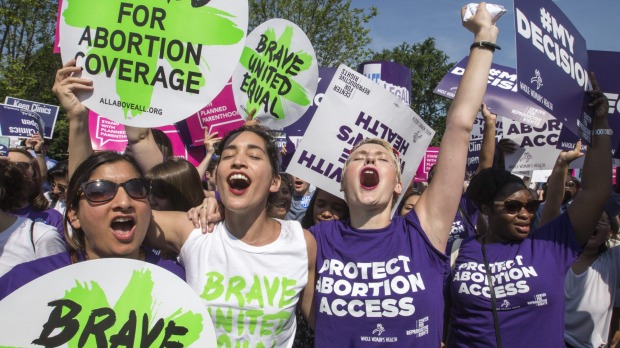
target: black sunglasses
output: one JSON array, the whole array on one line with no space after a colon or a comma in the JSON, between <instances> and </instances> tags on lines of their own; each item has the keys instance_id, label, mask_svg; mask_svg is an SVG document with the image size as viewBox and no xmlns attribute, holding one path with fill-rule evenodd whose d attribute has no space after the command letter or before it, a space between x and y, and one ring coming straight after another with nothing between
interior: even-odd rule
<instances>
[{"instance_id":1,"label":"black sunglasses","mask_svg":"<svg viewBox=\"0 0 620 348\"><path fill-rule=\"evenodd\" d=\"M110 201L116 196L119 187L123 187L127 194L134 199L143 199L148 197L151 189L150 181L146 179L135 178L119 184L111 181L100 179L86 182L81 184L80 188L87 200L93 203L102 203Z\"/></svg>"},{"instance_id":2,"label":"black sunglasses","mask_svg":"<svg viewBox=\"0 0 620 348\"><path fill-rule=\"evenodd\" d=\"M518 214L524 207L528 213L533 214L537 212L542 201L538 200L529 200L525 203L517 200L507 200L505 201L494 201L494 204L497 205L503 206L508 214Z\"/></svg>"}]
</instances>

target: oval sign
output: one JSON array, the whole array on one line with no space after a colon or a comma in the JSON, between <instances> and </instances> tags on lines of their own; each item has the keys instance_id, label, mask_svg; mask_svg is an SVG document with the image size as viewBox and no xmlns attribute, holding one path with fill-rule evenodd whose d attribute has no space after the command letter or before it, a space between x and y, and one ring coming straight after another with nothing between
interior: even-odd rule
<instances>
[{"instance_id":1,"label":"oval sign","mask_svg":"<svg viewBox=\"0 0 620 348\"><path fill-rule=\"evenodd\" d=\"M215 98L230 79L243 49L248 20L248 0L173 1L169 0L111 0L103 1L81 0L63 0L60 19L60 46L63 63L75 58L78 66L84 67L81 76L93 80L94 92L78 96L87 107L111 120L128 125L142 127L155 127L171 124L184 119L200 110Z\"/></svg>"},{"instance_id":2,"label":"oval sign","mask_svg":"<svg viewBox=\"0 0 620 348\"><path fill-rule=\"evenodd\" d=\"M31 345L57 347L99 346L148 347L216 347L216 336L210 316L204 303L194 291L181 279L172 273L158 266L136 260L108 258L88 261L61 268L38 278L15 291L0 302L0 346L26 347Z\"/></svg>"},{"instance_id":3,"label":"oval sign","mask_svg":"<svg viewBox=\"0 0 620 348\"><path fill-rule=\"evenodd\" d=\"M252 110L256 109L255 119L265 126L272 129L281 129L297 121L312 104L318 82L318 66L314 50L310 41L302 30L292 22L282 19L273 19L261 24L248 35L239 64L233 75L233 89L238 111L245 119Z\"/></svg>"}]
</instances>

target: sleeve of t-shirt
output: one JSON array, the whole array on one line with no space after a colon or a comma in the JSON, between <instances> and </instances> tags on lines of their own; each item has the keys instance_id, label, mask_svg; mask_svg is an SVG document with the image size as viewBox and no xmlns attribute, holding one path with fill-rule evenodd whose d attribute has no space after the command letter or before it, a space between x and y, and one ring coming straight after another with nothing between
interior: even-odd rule
<instances>
[{"instance_id":1,"label":"sleeve of t-shirt","mask_svg":"<svg viewBox=\"0 0 620 348\"><path fill-rule=\"evenodd\" d=\"M532 238L540 240L542 244L548 250L555 256L557 265L561 266L566 272L571 264L577 259L583 248L576 239L574 230L569 218L568 213L562 213L561 215L533 232Z\"/></svg>"},{"instance_id":2,"label":"sleeve of t-shirt","mask_svg":"<svg viewBox=\"0 0 620 348\"><path fill-rule=\"evenodd\" d=\"M35 254L37 258L39 258L57 254L66 251L66 246L56 228L38 222L34 224L33 239L35 246Z\"/></svg>"}]
</instances>

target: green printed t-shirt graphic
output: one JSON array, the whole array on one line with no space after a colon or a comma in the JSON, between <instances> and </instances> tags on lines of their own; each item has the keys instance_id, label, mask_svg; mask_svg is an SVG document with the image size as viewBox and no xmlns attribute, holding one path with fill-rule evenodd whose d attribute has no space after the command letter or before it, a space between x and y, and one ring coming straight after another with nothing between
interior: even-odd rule
<instances>
[{"instance_id":1,"label":"green printed t-shirt graphic","mask_svg":"<svg viewBox=\"0 0 620 348\"><path fill-rule=\"evenodd\" d=\"M154 285L150 270L134 271L129 283L112 309L116 316L114 324L105 331L108 341L111 336L117 334L122 338L132 333L124 326L129 318L130 311L134 311L136 315L136 326L133 347L141 347L140 337L143 330L153 332L158 319L156 311L157 305L152 296ZM79 324L80 329L66 345L71 348L78 348L80 336L88 321L92 311L96 309L110 307L107 297L103 289L95 282L91 282L90 287L78 284L73 288L67 291L63 299L72 301L82 306L81 311L75 318ZM184 336L172 336L169 340L178 342L183 347L187 347L198 340L202 331L202 315L189 312L183 312L180 308L177 312L164 319L163 327L157 337L149 346L154 347L160 347L164 339L166 325L173 320L177 326L181 326L189 329ZM85 347L97 347L96 339L92 334L85 343ZM148 316L148 328L142 328L144 315Z\"/></svg>"},{"instance_id":2,"label":"green printed t-shirt graphic","mask_svg":"<svg viewBox=\"0 0 620 348\"><path fill-rule=\"evenodd\" d=\"M206 82L194 60L182 53L177 45L168 45L174 40L180 40L184 45L231 45L239 42L244 36L243 30L237 27L230 14L208 6L193 8L190 0L151 0L134 1L121 8L123 1L119 0L96 1L90 0L65 0L69 4L62 14L67 25L78 28L91 29L91 44L95 42L95 30L102 28L107 30L107 44L103 43L100 47L89 47L86 58L90 55L99 55L103 67L105 57L109 68L118 59L113 73L116 80L116 92L121 102L128 102L147 109L151 103L154 87L148 83L155 79L164 36L166 39L163 57L174 68L183 71L185 79L191 71L197 75L196 88L204 87ZM119 79L121 59L133 62L130 69L135 69L140 62L148 67L146 79L135 78L140 81L136 83ZM142 110L130 109L124 106L123 113L125 118L134 117L142 113ZM129 44L129 33L135 33L134 37L143 38L138 46ZM125 32L124 46L120 34L112 44L110 40L114 31ZM186 23L200 23L200 30L187 27ZM172 55L177 57L182 54L181 59L169 59ZM202 64L206 65L206 61L201 57ZM158 38L150 41L146 37ZM173 50L171 54L166 53L168 49ZM111 46L121 47L119 51ZM106 74L102 67L100 74ZM89 42L82 37L81 41ZM168 76L164 80L169 83Z\"/></svg>"},{"instance_id":3,"label":"green printed t-shirt graphic","mask_svg":"<svg viewBox=\"0 0 620 348\"><path fill-rule=\"evenodd\" d=\"M280 37L276 39L276 33L272 28L265 31L264 35L267 39L267 45L270 43L276 43L275 50L264 49L260 54L255 49L246 46L243 51L241 58L240 63L249 73L251 77L256 79L257 86L254 92L256 94L258 90L262 90L262 96L269 92L270 99L269 104L275 99L276 101L272 107L266 106L263 98L248 98L246 106L246 110L250 111L254 109L259 110L264 109L268 112L273 108L272 115L281 121L287 116L282 103L286 99L293 103L304 106L310 105L309 93L298 83L294 80L294 76L287 74L287 70L292 63L284 64L285 56L293 54L303 62L298 65L300 72L308 70L313 62L312 55L302 52L291 52L291 46L294 31L293 27L287 26ZM256 78L257 72L251 68L258 65L262 65L267 66L275 70L274 74L287 77L291 85L290 91L283 95L279 95L280 85L272 83L274 78ZM254 64L250 64L251 60L255 60Z\"/></svg>"}]
</instances>

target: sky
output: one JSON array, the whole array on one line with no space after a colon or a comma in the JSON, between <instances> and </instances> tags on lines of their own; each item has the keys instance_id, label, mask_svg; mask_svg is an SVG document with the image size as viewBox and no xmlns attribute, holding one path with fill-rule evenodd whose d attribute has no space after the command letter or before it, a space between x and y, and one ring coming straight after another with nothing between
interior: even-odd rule
<instances>
[{"instance_id":1,"label":"sky","mask_svg":"<svg viewBox=\"0 0 620 348\"><path fill-rule=\"evenodd\" d=\"M352 7L363 8L377 7L379 14L365 26L370 29L370 35L373 41L369 47L376 51L393 48L404 42L411 44L422 42L429 37L435 37L437 47L449 56L449 61L456 63L469 54L469 47L473 40L473 34L463 27L460 20L460 7L468 3L451 0L352 0ZM589 50L620 51L620 0L555 0L556 5L561 9L586 40ZM501 17L497 24L500 31L497 44L503 48L495 53L494 63L516 68L514 16L513 0L496 0L488 2L504 6L509 11Z\"/></svg>"}]
</instances>

